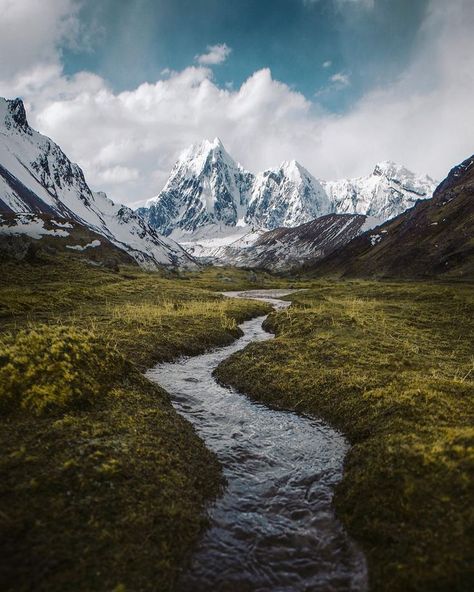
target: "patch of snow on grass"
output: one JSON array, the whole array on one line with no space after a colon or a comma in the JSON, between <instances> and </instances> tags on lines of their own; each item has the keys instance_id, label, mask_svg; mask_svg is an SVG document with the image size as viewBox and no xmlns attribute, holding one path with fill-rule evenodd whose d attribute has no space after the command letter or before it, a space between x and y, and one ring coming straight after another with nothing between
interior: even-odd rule
<instances>
[{"instance_id":1,"label":"patch of snow on grass","mask_svg":"<svg viewBox=\"0 0 474 592\"><path fill-rule=\"evenodd\" d=\"M79 245L66 245L66 248L73 250L80 251L84 251L89 248L95 248L100 246L102 241L98 240L93 240L92 242L87 244L83 246Z\"/></svg>"},{"instance_id":2,"label":"patch of snow on grass","mask_svg":"<svg viewBox=\"0 0 474 592\"><path fill-rule=\"evenodd\" d=\"M44 227L44 221L40 218L26 214L24 215L17 216L13 223L6 222L4 218L0 217L0 234L19 235L26 235L34 239L39 239L45 235L60 237L66 237L70 235L66 230L60 229L48 229Z\"/></svg>"}]
</instances>

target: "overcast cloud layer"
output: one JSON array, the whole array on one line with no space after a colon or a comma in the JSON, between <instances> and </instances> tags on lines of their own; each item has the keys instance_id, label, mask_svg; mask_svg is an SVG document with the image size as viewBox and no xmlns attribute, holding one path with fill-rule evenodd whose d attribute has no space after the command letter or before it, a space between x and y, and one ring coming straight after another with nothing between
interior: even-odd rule
<instances>
[{"instance_id":1,"label":"overcast cloud layer","mask_svg":"<svg viewBox=\"0 0 474 592\"><path fill-rule=\"evenodd\" d=\"M297 159L316 176L327 179L367 174L378 161L392 159L416 171L441 179L451 166L474 153L474 35L474 3L470 0L431 0L430 9L420 30L415 56L403 74L388 86L371 89L346 114L336 115L324 111L318 104L317 96L311 101L282 82L273 79L270 69L262 69L252 74L240 88L220 88L213 81L213 68L219 68L231 50L222 39L220 44L203 47L203 55L195 57L195 64L179 72L164 72L163 79L153 84L145 83L130 91L113 93L106 81L93 73L82 72L70 77L64 75L61 60L61 47L67 46L88 48L92 32L82 30L75 0L0 0L0 55L9 57L0 62L0 95L9 98L23 96L29 112L30 124L56 141L70 157L81 165L91 187L104 190L115 200L131 203L154 196L161 189L178 154L190 143L219 136L230 153L247 168L254 171L277 165L283 160ZM332 84L351 84L348 73L340 72ZM370 10L372 3L360 1L361 10ZM315 56L315 62L321 63L325 56Z\"/></svg>"}]
</instances>

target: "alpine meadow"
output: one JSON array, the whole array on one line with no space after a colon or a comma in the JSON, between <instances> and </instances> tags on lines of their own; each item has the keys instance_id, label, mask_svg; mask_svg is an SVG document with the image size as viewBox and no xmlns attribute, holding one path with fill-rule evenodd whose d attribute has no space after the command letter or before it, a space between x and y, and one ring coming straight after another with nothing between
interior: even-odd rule
<instances>
[{"instance_id":1,"label":"alpine meadow","mask_svg":"<svg viewBox=\"0 0 474 592\"><path fill-rule=\"evenodd\" d=\"M9 592L470 592L474 587L474 135L474 5L471 0L239 0L231 3L208 0L0 0L0 329L0 591Z\"/></svg>"}]
</instances>

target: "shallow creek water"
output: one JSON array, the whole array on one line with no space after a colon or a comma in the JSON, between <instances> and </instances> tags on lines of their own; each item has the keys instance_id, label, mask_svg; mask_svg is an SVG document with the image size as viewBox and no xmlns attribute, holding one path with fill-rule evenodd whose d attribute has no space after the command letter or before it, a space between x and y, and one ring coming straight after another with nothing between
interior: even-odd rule
<instances>
[{"instance_id":1,"label":"shallow creek water","mask_svg":"<svg viewBox=\"0 0 474 592\"><path fill-rule=\"evenodd\" d=\"M190 565L179 579L177 592L320 592L364 591L368 588L364 557L350 539L335 516L332 507L333 486L342 478L343 459L349 447L343 436L322 421L288 412L274 410L254 402L233 390L217 384L211 374L220 362L252 342L267 340L273 337L262 329L263 316L240 324L245 335L231 345L197 356L157 365L146 375L170 393L175 409L191 422L208 447L216 453L222 465L227 484L223 495L209 509L210 526L201 539ZM277 308L284 308L290 304L278 298L290 292L281 290L226 292L227 296L256 298L270 302Z\"/></svg>"}]
</instances>

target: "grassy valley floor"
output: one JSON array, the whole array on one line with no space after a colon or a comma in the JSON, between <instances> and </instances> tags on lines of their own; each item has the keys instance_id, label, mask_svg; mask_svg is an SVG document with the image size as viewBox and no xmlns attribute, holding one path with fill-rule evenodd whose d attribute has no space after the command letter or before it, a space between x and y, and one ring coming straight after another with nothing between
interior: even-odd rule
<instances>
[{"instance_id":1,"label":"grassy valley floor","mask_svg":"<svg viewBox=\"0 0 474 592\"><path fill-rule=\"evenodd\" d=\"M346 434L353 445L348 457L343 481L337 490L335 500L337 512L354 537L362 544L368 558L372 592L469 592L474 586L473 555L474 515L473 511L474 437L473 417L474 369L474 286L419 283L321 282L311 284L310 289L292 295L293 306L285 311L271 314L267 322L268 329L276 333L276 340L251 345L222 363L217 372L218 379L270 405L323 417Z\"/></svg>"},{"instance_id":2,"label":"grassy valley floor","mask_svg":"<svg viewBox=\"0 0 474 592\"><path fill-rule=\"evenodd\" d=\"M205 522L203 510L208 501L220 493L222 478L219 465L190 426L173 410L166 392L147 381L140 372L159 361L200 353L212 346L228 344L239 335L238 322L269 310L267 305L253 301L227 300L210 291L264 287L279 284L272 278L243 271L208 270L176 276L146 273L130 266L118 272L94 267L67 256L28 264L2 263L0 285L0 548L0 589L5 592L40 591L170 590Z\"/></svg>"}]
</instances>

